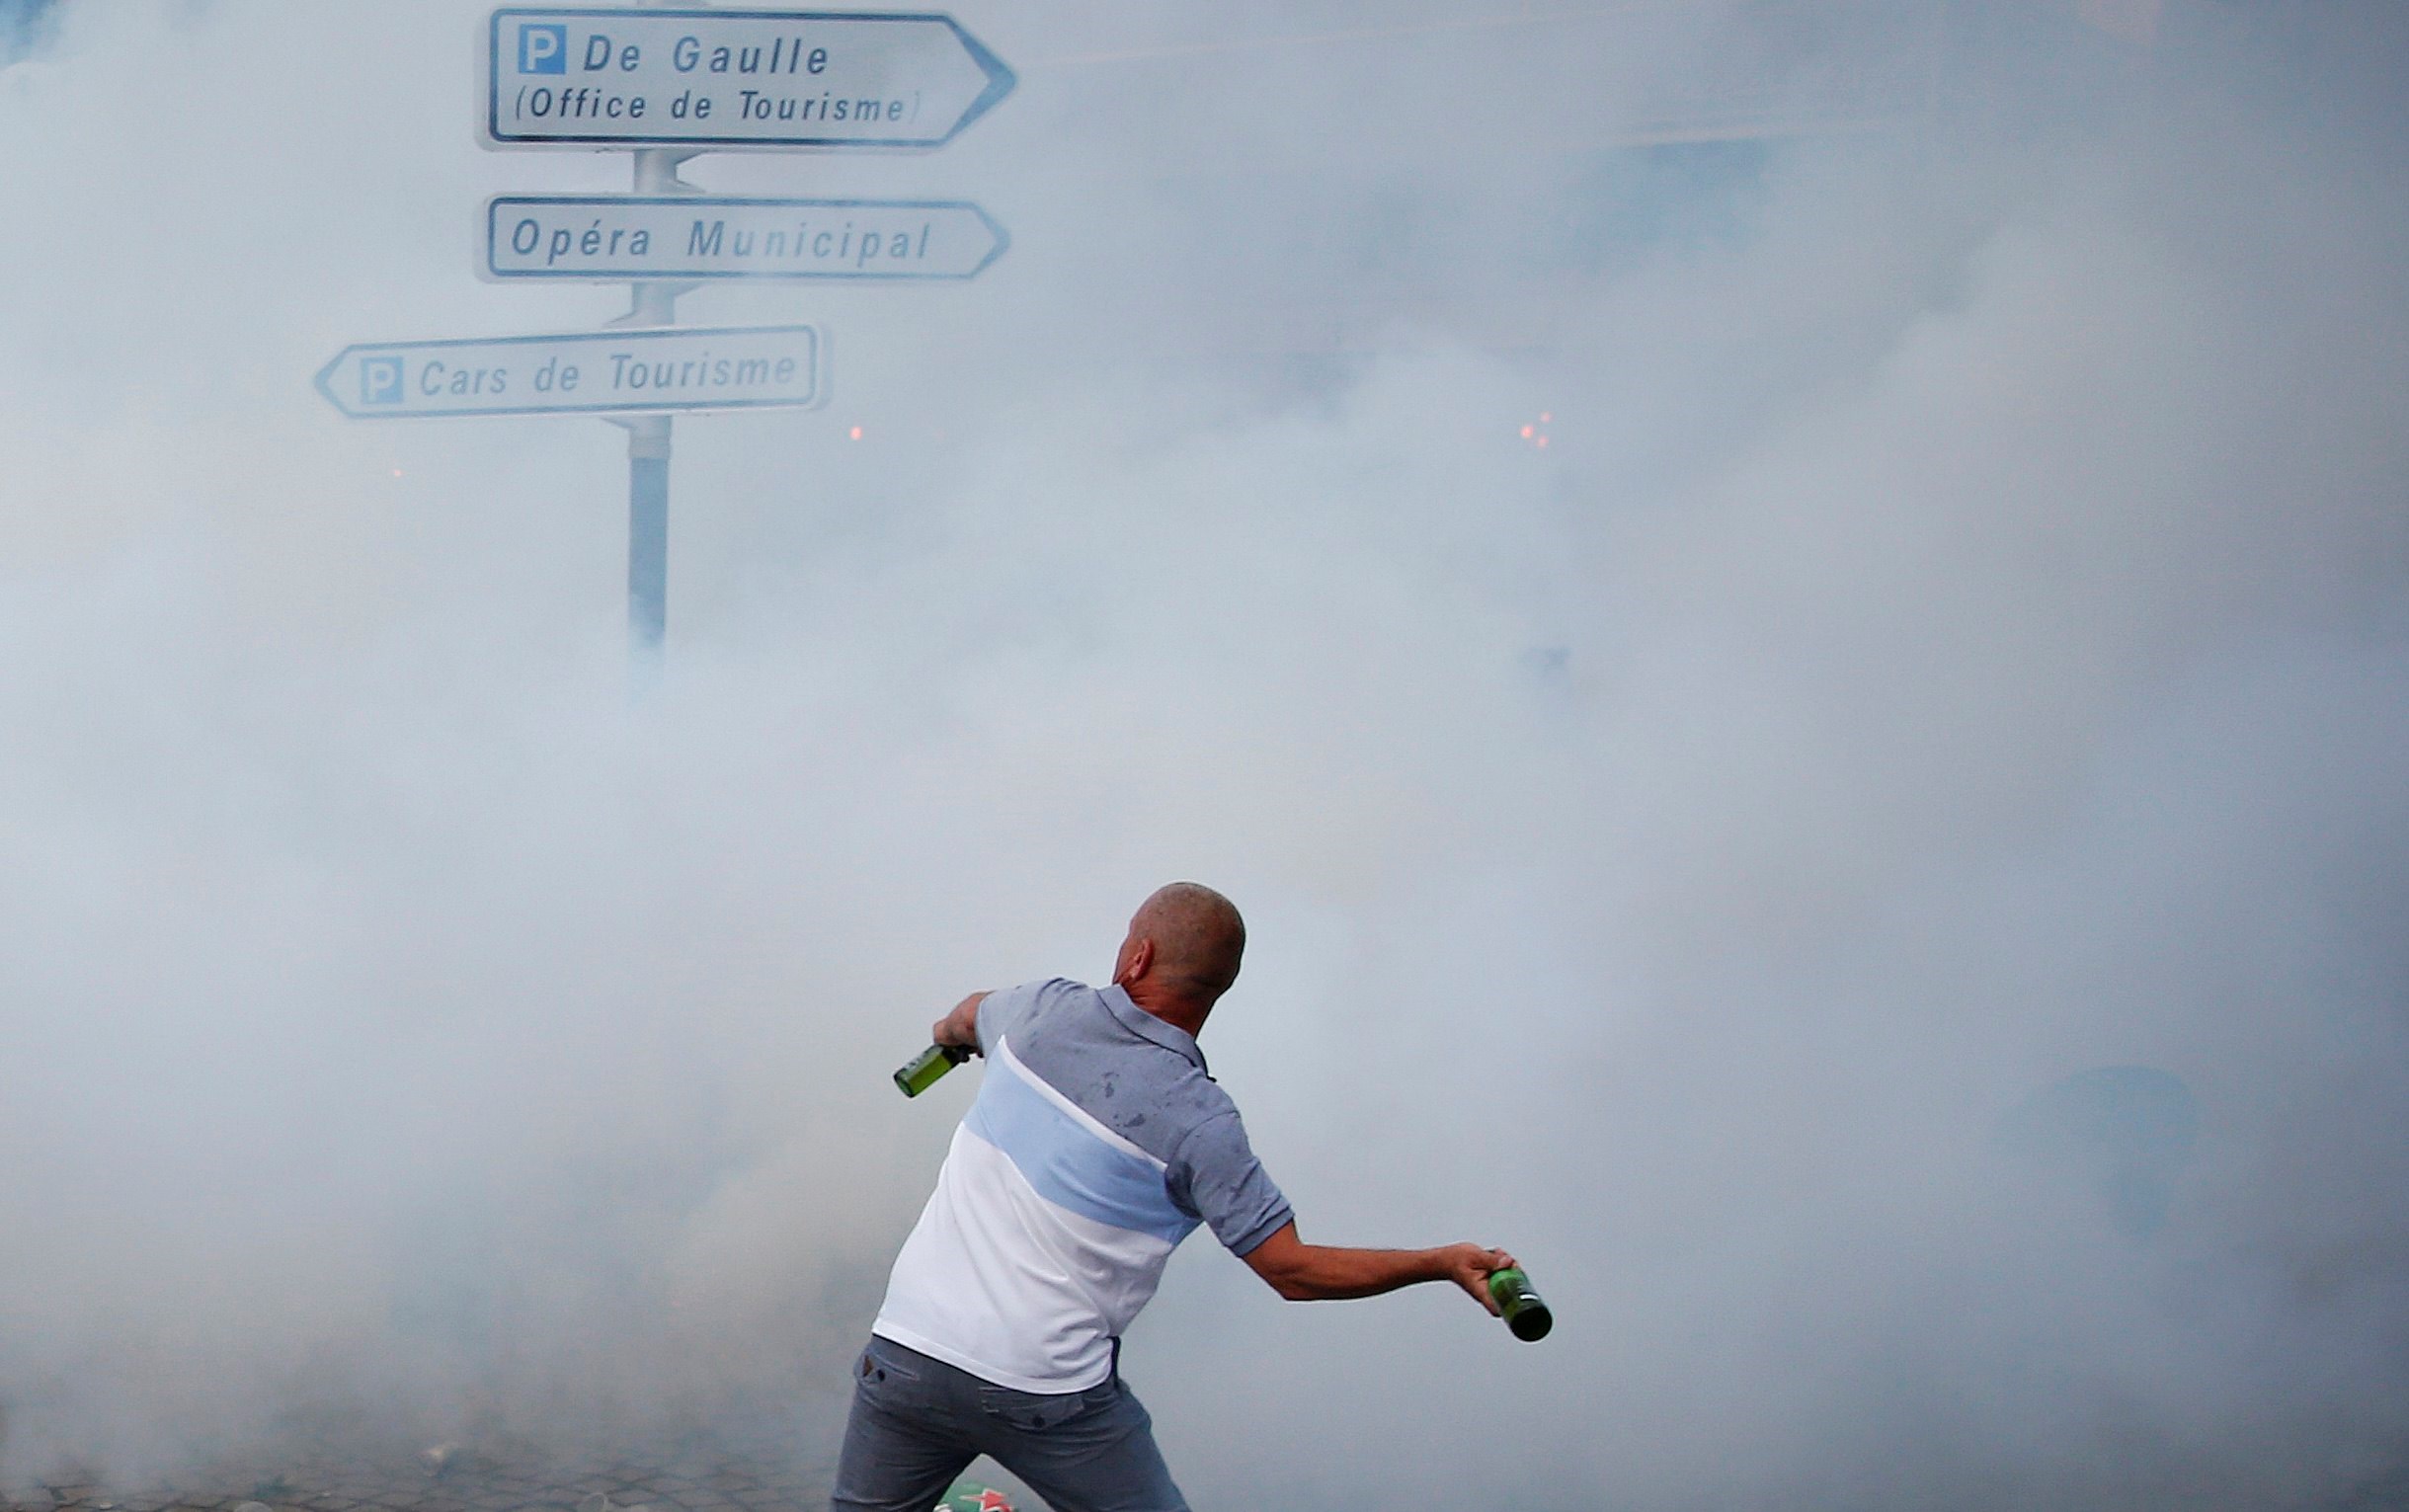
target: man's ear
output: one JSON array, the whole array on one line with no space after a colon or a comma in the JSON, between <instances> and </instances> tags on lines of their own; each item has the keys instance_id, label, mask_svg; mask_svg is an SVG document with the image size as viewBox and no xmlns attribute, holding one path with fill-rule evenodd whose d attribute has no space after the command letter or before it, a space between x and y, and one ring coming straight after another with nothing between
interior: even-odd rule
<instances>
[{"instance_id":1,"label":"man's ear","mask_svg":"<svg viewBox=\"0 0 2409 1512\"><path fill-rule=\"evenodd\" d=\"M1116 984L1125 986L1143 979L1150 969L1156 949L1150 937L1140 939L1130 953L1127 966L1116 976Z\"/></svg>"}]
</instances>

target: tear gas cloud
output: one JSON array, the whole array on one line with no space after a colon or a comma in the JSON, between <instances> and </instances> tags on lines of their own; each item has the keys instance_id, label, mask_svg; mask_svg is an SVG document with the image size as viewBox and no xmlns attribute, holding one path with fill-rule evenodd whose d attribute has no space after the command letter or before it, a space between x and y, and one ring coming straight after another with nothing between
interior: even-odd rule
<instances>
[{"instance_id":1,"label":"tear gas cloud","mask_svg":"<svg viewBox=\"0 0 2409 1512\"><path fill-rule=\"evenodd\" d=\"M621 631L623 447L587 420L350 426L306 381L346 342L594 327L625 290L480 285L468 235L486 194L624 188L623 158L474 150L474 7L64 2L0 76L0 1472L151 1472L336 1419L374 1434L591 1434L834 1394L973 1077L907 1105L885 1078L960 993L1048 974L1100 975L1136 899L1173 876L1212 881L1249 913L1255 949L1205 1045L1312 1238L1514 1247L1558 1308L1556 1336L1532 1349L1435 1290L1337 1309L1289 1308L1202 1240L1182 1252L1128 1357L1199 1505L1791 1506L2311 1504L2387 1482L2409 1414L2404 1023L2409 633L2401 18L2382 5L1613 6L1484 18L1444 6L968 6L956 14L1023 76L999 113L926 158L705 157L685 172L713 190L978 199L1014 232L1009 256L960 287L699 291L690 321L822 320L836 336L833 407L679 428L668 675L631 699ZM2014 1132L2115 1066L2178 1087L2197 1135L2137 1175ZM1768 117L1830 124L1829 90L1923 82L1887 128L1717 145L1624 147L1739 76Z\"/></svg>"}]
</instances>

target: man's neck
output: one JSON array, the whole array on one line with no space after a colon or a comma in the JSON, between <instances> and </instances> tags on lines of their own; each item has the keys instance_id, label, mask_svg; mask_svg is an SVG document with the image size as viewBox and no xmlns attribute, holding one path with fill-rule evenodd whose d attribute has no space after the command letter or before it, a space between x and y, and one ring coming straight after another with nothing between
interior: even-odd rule
<instances>
[{"instance_id":1,"label":"man's neck","mask_svg":"<svg viewBox=\"0 0 2409 1512\"><path fill-rule=\"evenodd\" d=\"M1198 1036L1211 1010L1211 1004L1198 1005L1190 998L1154 990L1151 983L1143 981L1123 985L1123 989L1138 1007L1194 1038Z\"/></svg>"}]
</instances>

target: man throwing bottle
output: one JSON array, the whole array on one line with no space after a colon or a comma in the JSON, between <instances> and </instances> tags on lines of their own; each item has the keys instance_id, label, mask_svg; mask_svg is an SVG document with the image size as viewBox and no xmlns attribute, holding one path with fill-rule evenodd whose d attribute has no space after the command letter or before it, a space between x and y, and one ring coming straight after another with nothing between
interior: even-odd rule
<instances>
[{"instance_id":1,"label":"man throwing bottle","mask_svg":"<svg viewBox=\"0 0 2409 1512\"><path fill-rule=\"evenodd\" d=\"M1118 1374L1120 1336L1154 1293L1170 1252L1200 1222L1287 1300L1366 1298L1420 1282L1453 1281L1493 1313L1486 1277L1515 1263L1505 1252L1468 1242L1414 1251L1309 1245L1299 1237L1291 1207L1252 1154L1235 1103L1209 1076L1195 1037L1239 971L1245 933L1238 910L1211 888L1178 882L1152 894L1133 917L1104 990L1059 979L968 996L933 1027L934 1042L983 1054L989 1073L942 1164L935 1190L898 1257L869 1344L854 1365L855 1392L832 1500L839 1512L925 1512L974 1457L984 1452L1021 1477L1058 1512L1187 1512L1153 1439L1151 1418Z\"/></svg>"}]
</instances>

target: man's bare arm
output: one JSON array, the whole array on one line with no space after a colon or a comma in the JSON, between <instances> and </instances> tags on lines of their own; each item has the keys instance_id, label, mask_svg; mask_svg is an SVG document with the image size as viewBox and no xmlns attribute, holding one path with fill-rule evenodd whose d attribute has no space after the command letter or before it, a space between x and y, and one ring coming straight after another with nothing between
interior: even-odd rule
<instances>
[{"instance_id":1,"label":"man's bare arm","mask_svg":"<svg viewBox=\"0 0 2409 1512\"><path fill-rule=\"evenodd\" d=\"M980 991L965 997L948 1014L936 1021L932 1028L932 1041L938 1046L968 1049L975 1054L980 1051L976 1025L979 1006L989 993Z\"/></svg>"},{"instance_id":2,"label":"man's bare arm","mask_svg":"<svg viewBox=\"0 0 2409 1512\"><path fill-rule=\"evenodd\" d=\"M1486 1289L1487 1274L1516 1264L1505 1251L1466 1242L1416 1251L1305 1244L1291 1221L1243 1257L1282 1298L1293 1301L1341 1300L1374 1296L1423 1282L1453 1281L1494 1314L1499 1311Z\"/></svg>"}]
</instances>

